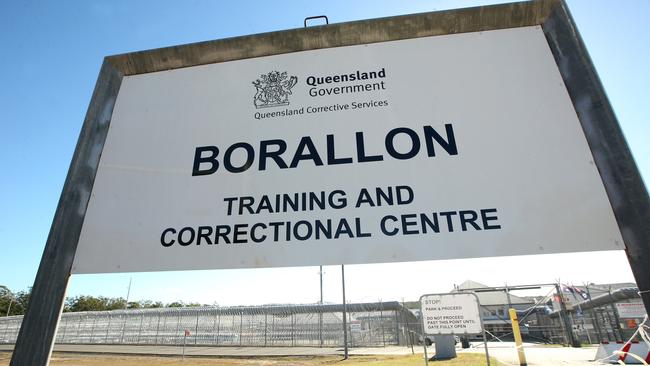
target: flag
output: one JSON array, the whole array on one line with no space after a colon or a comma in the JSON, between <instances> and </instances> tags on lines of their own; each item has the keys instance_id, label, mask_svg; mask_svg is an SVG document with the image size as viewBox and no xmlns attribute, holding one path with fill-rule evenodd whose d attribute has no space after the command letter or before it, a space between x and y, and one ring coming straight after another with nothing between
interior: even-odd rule
<instances>
[{"instance_id":1,"label":"flag","mask_svg":"<svg viewBox=\"0 0 650 366\"><path fill-rule=\"evenodd\" d=\"M572 285L561 285L563 291L568 292L574 295L575 298L576 294L578 296L585 300L588 299L588 294L584 291L577 287Z\"/></svg>"}]
</instances>

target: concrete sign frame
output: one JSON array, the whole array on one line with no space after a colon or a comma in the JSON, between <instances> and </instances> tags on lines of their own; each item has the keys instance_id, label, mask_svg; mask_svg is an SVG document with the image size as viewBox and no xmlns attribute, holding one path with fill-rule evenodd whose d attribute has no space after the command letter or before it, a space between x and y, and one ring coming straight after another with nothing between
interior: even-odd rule
<instances>
[{"instance_id":1,"label":"concrete sign frame","mask_svg":"<svg viewBox=\"0 0 650 366\"><path fill-rule=\"evenodd\" d=\"M110 124L116 99L123 77L127 76L222 62L302 51L432 36L540 25L547 40L591 150L624 241L628 258L646 308L650 313L650 224L650 205L647 192L605 93L565 3L560 0L535 1L384 18L276 32L171 47L107 57L103 63L59 201L32 291L32 300L24 318L10 365L48 365L65 296L66 289L90 196Z\"/></svg>"}]
</instances>

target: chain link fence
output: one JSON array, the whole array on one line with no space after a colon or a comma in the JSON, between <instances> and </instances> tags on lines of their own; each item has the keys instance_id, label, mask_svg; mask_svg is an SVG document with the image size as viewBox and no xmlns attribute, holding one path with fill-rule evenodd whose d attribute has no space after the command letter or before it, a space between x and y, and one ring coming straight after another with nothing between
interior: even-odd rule
<instances>
[{"instance_id":1,"label":"chain link fence","mask_svg":"<svg viewBox=\"0 0 650 366\"><path fill-rule=\"evenodd\" d=\"M267 306L251 307L201 307L124 310L92 312L64 313L59 323L56 340L60 344L114 344L143 345L178 345L229 346L279 347L284 346L338 347L343 345L343 305L316 305ZM411 325L419 323L412 313L397 302L378 302L347 305L348 342L351 347L381 346L407 344L413 342L414 337L408 335L420 332L419 328L411 329ZM0 343L15 343L23 316L0 317Z\"/></svg>"}]
</instances>

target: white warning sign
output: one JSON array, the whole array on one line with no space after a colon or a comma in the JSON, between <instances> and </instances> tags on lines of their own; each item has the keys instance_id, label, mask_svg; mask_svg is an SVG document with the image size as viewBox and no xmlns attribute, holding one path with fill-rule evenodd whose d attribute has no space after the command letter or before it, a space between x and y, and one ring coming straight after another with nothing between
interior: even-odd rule
<instances>
[{"instance_id":1,"label":"white warning sign","mask_svg":"<svg viewBox=\"0 0 650 366\"><path fill-rule=\"evenodd\" d=\"M471 293L465 294L447 294L425 295L420 298L421 308L425 334L478 334L482 333L482 324L480 316L480 307L478 299L476 295Z\"/></svg>"}]
</instances>

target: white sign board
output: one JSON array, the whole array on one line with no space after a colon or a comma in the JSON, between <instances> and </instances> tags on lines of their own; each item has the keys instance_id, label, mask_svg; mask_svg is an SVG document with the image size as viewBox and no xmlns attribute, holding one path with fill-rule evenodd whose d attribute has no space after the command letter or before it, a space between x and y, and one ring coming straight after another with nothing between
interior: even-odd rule
<instances>
[{"instance_id":1,"label":"white sign board","mask_svg":"<svg viewBox=\"0 0 650 366\"><path fill-rule=\"evenodd\" d=\"M305 51L123 77L77 247L73 273L86 273L287 266L385 262L623 249L621 235L575 111L541 28L536 26Z\"/></svg>"},{"instance_id":2,"label":"white sign board","mask_svg":"<svg viewBox=\"0 0 650 366\"><path fill-rule=\"evenodd\" d=\"M426 295L422 296L420 300L424 329L424 333L429 335L444 334L479 334L483 332L480 314L480 306L476 295L469 293L457 293L455 294L448 294Z\"/></svg>"},{"instance_id":3,"label":"white sign board","mask_svg":"<svg viewBox=\"0 0 650 366\"><path fill-rule=\"evenodd\" d=\"M640 301L633 301L627 302L615 303L615 306L620 318L644 318L646 314L645 308L643 303L639 300Z\"/></svg>"}]
</instances>

